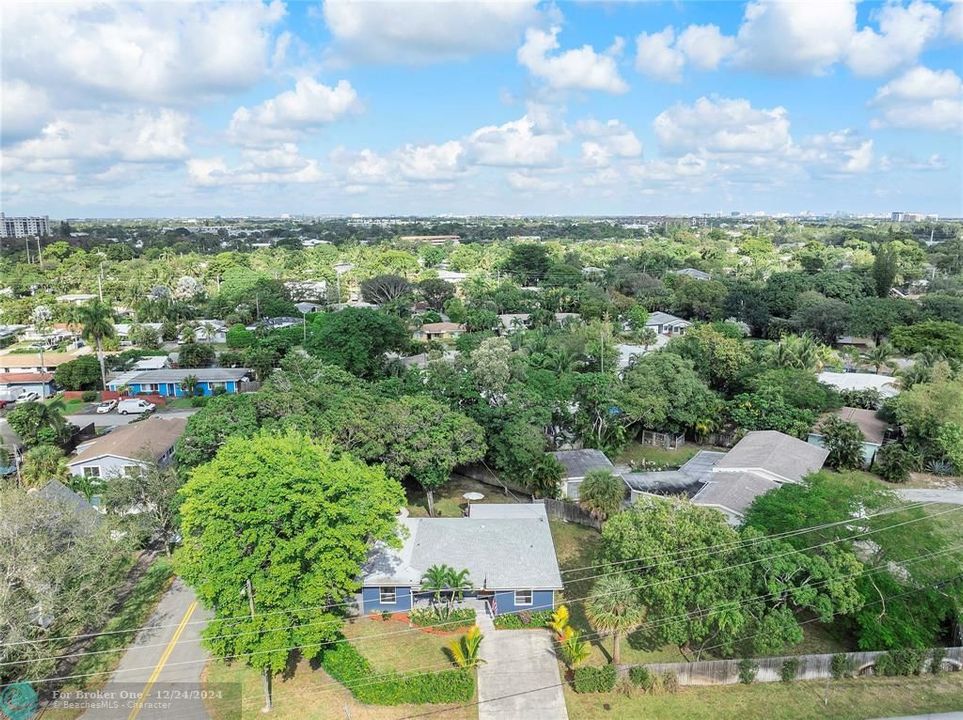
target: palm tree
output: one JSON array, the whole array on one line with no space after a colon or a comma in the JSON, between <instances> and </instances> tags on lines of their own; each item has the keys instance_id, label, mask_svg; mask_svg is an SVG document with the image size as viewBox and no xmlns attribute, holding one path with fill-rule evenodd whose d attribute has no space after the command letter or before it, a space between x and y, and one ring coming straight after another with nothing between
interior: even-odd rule
<instances>
[{"instance_id":1,"label":"palm tree","mask_svg":"<svg viewBox=\"0 0 963 720\"><path fill-rule=\"evenodd\" d=\"M447 652L455 664L462 668L472 668L480 664L486 662L480 656L480 644L484 637L477 625L473 625L464 636L450 644Z\"/></svg>"},{"instance_id":2,"label":"palm tree","mask_svg":"<svg viewBox=\"0 0 963 720\"><path fill-rule=\"evenodd\" d=\"M25 487L40 487L49 481L54 479L63 482L69 482L70 474L66 465L66 457L58 446L47 444L40 444L25 452L23 464L21 468L21 481Z\"/></svg>"},{"instance_id":3,"label":"palm tree","mask_svg":"<svg viewBox=\"0 0 963 720\"><path fill-rule=\"evenodd\" d=\"M451 591L452 600L456 600L461 601L464 596L464 592L472 589L473 586L470 578L470 574L467 569L457 570L453 568L449 568L448 585Z\"/></svg>"},{"instance_id":4,"label":"palm tree","mask_svg":"<svg viewBox=\"0 0 963 720\"><path fill-rule=\"evenodd\" d=\"M592 599L586 606L586 614L593 628L603 634L612 634L613 638L612 662L617 666L620 662L620 644L622 635L633 630L643 623L645 613L644 608L639 604L636 593L629 578L623 574L604 575L594 586Z\"/></svg>"},{"instance_id":5,"label":"palm tree","mask_svg":"<svg viewBox=\"0 0 963 720\"><path fill-rule=\"evenodd\" d=\"M106 390L106 375L103 351L103 341L115 337L112 312L110 306L98 300L94 300L89 303L80 307L75 319L80 326L82 337L89 342L93 342L96 346L102 379L102 388Z\"/></svg>"},{"instance_id":6,"label":"palm tree","mask_svg":"<svg viewBox=\"0 0 963 720\"><path fill-rule=\"evenodd\" d=\"M440 565L433 565L427 569L421 579L421 590L433 593L433 599L436 604L441 602L442 593L448 590L450 586L449 581L453 569L445 564Z\"/></svg>"},{"instance_id":7,"label":"palm tree","mask_svg":"<svg viewBox=\"0 0 963 720\"><path fill-rule=\"evenodd\" d=\"M886 342L875 346L867 355L866 358L873 367L878 375L883 366L886 365L895 352L893 346Z\"/></svg>"},{"instance_id":8,"label":"palm tree","mask_svg":"<svg viewBox=\"0 0 963 720\"><path fill-rule=\"evenodd\" d=\"M189 375L184 377L181 383L183 390L188 397L195 397L199 381L198 377L195 375Z\"/></svg>"}]
</instances>

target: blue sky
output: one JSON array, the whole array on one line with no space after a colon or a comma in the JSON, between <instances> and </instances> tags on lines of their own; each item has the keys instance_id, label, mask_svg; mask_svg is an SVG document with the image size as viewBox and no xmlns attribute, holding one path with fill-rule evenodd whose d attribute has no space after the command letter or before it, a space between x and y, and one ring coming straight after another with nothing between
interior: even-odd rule
<instances>
[{"instance_id":1,"label":"blue sky","mask_svg":"<svg viewBox=\"0 0 963 720\"><path fill-rule=\"evenodd\" d=\"M287 4L274 2L2 4L2 207L9 214L40 213L58 217L110 217L280 214L635 214L745 211L885 213L897 209L962 216L963 3L758 0L747 2L398 2L337 0Z\"/></svg>"}]
</instances>

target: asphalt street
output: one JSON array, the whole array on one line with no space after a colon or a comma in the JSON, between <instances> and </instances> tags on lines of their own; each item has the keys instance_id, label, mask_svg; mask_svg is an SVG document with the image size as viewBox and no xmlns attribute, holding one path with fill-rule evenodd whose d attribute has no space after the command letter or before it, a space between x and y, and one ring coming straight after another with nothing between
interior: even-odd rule
<instances>
[{"instance_id":1,"label":"asphalt street","mask_svg":"<svg viewBox=\"0 0 963 720\"><path fill-rule=\"evenodd\" d=\"M68 421L82 428L91 422L98 428L127 425L137 419L138 415L120 415L116 411L106 414L84 413L65 416ZM160 411L156 413L158 417L169 418L188 417L197 412L198 408L191 408L182 410Z\"/></svg>"}]
</instances>

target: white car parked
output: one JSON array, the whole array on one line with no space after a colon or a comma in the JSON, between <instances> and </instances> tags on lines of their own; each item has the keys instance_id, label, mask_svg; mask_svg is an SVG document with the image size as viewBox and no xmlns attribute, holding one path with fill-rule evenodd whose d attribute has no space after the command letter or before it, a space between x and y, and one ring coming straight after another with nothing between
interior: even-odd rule
<instances>
[{"instance_id":1,"label":"white car parked","mask_svg":"<svg viewBox=\"0 0 963 720\"><path fill-rule=\"evenodd\" d=\"M146 401L142 399L125 399L119 402L117 410L119 414L123 415L132 414L141 414L145 412L153 412L156 408L155 404Z\"/></svg>"},{"instance_id":2,"label":"white car parked","mask_svg":"<svg viewBox=\"0 0 963 720\"><path fill-rule=\"evenodd\" d=\"M114 399L110 399L102 402L97 406L96 411L97 414L105 414L109 413L116 408L118 404L118 400Z\"/></svg>"},{"instance_id":3,"label":"white car parked","mask_svg":"<svg viewBox=\"0 0 963 720\"><path fill-rule=\"evenodd\" d=\"M25 391L17 398L17 402L23 403L28 402L33 402L41 400L40 394L34 391Z\"/></svg>"}]
</instances>

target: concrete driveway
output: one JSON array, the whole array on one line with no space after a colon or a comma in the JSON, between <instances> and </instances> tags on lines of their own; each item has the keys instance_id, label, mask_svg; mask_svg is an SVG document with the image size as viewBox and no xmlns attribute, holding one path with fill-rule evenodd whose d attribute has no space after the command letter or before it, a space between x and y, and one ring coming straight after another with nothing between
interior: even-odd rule
<instances>
[{"instance_id":1,"label":"concrete driveway","mask_svg":"<svg viewBox=\"0 0 963 720\"><path fill-rule=\"evenodd\" d=\"M478 720L505 720L509 719L540 720L568 720L559 671L550 632L546 630L501 630L485 629L485 636L481 646L481 655L486 662L478 667Z\"/></svg>"},{"instance_id":2,"label":"concrete driveway","mask_svg":"<svg viewBox=\"0 0 963 720\"><path fill-rule=\"evenodd\" d=\"M932 502L950 504L963 505L963 490L945 489L918 489L908 488L906 489L899 489L896 491L899 497L909 502Z\"/></svg>"}]
</instances>

